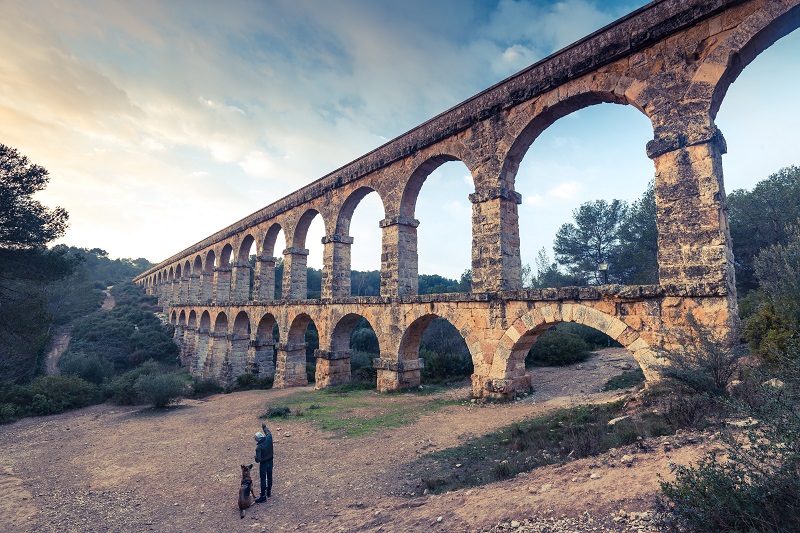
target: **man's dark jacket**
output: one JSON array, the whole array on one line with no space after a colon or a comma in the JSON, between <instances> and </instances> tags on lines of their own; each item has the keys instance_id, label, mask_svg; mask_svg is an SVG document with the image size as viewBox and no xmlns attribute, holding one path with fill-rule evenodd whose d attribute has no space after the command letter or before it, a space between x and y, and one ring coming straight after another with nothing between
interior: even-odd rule
<instances>
[{"instance_id":1,"label":"man's dark jacket","mask_svg":"<svg viewBox=\"0 0 800 533\"><path fill-rule=\"evenodd\" d=\"M273 467L273 439L270 431L264 428L265 439L263 439L257 444L256 451L255 461L259 463L262 467L271 468Z\"/></svg>"}]
</instances>

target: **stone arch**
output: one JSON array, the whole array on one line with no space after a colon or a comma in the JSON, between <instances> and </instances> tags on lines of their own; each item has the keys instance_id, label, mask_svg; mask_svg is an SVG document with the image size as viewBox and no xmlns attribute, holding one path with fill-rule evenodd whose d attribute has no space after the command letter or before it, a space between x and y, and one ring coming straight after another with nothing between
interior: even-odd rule
<instances>
[{"instance_id":1,"label":"stone arch","mask_svg":"<svg viewBox=\"0 0 800 533\"><path fill-rule=\"evenodd\" d=\"M239 247L236 261L239 263L248 263L250 258L249 252L251 248L255 241L254 237L248 233L242 241Z\"/></svg>"},{"instance_id":2,"label":"stone arch","mask_svg":"<svg viewBox=\"0 0 800 533\"><path fill-rule=\"evenodd\" d=\"M442 318L448 321L459 333L464 340L469 350L476 371L486 365L480 346L480 338L473 330L469 322L472 314L463 315L456 310L443 306L439 308L431 304L428 309L417 307L407 317L407 326L401 338L397 352L400 360L418 359L420 341L425 330L435 318Z\"/></svg>"},{"instance_id":3,"label":"stone arch","mask_svg":"<svg viewBox=\"0 0 800 533\"><path fill-rule=\"evenodd\" d=\"M214 249L209 249L207 253L203 270L204 273L213 273L213 270L216 265L216 255Z\"/></svg>"},{"instance_id":4,"label":"stone arch","mask_svg":"<svg viewBox=\"0 0 800 533\"><path fill-rule=\"evenodd\" d=\"M222 248L219 258L219 267L230 267L233 257L233 247L230 243L226 243Z\"/></svg>"},{"instance_id":5,"label":"stone arch","mask_svg":"<svg viewBox=\"0 0 800 533\"><path fill-rule=\"evenodd\" d=\"M327 228L323 215L317 210L313 208L309 208L304 212L295 225L292 235L292 247L295 248L301 249L305 248L306 242L306 238L309 227L316 216L320 216Z\"/></svg>"},{"instance_id":6,"label":"stone arch","mask_svg":"<svg viewBox=\"0 0 800 533\"><path fill-rule=\"evenodd\" d=\"M275 256L275 247L278 235L283 229L280 224L276 222L271 225L266 233L262 243L262 247L261 254L264 256Z\"/></svg>"},{"instance_id":7,"label":"stone arch","mask_svg":"<svg viewBox=\"0 0 800 533\"><path fill-rule=\"evenodd\" d=\"M515 134L511 145L506 153L501 167L498 185L509 190L515 190L515 178L521 162L535 140L549 127L562 118L576 111L595 105L606 103L625 105L631 105L640 111L650 120L641 103L628 99L625 93L616 87L616 80L608 80L606 76L595 73L591 86L587 89L576 80L570 83L579 91L553 103L548 102L544 103L536 102L532 116L525 122L523 127ZM568 93L560 87L556 94ZM636 80L630 79L628 83L633 84Z\"/></svg>"},{"instance_id":8,"label":"stone arch","mask_svg":"<svg viewBox=\"0 0 800 533\"><path fill-rule=\"evenodd\" d=\"M192 271L191 269L192 274L200 275L202 273L203 269L203 264L202 257L198 254L195 258L193 262Z\"/></svg>"},{"instance_id":9,"label":"stone arch","mask_svg":"<svg viewBox=\"0 0 800 533\"><path fill-rule=\"evenodd\" d=\"M274 329L277 322L274 316L270 313L266 313L260 319L257 326L255 338L253 341L252 359L248 358L248 363L252 373L261 376L274 376L275 372L275 340L273 336Z\"/></svg>"},{"instance_id":10,"label":"stone arch","mask_svg":"<svg viewBox=\"0 0 800 533\"><path fill-rule=\"evenodd\" d=\"M307 313L303 312L298 314L291 320L288 332L287 333L287 343L290 344L296 345L305 343L305 334L309 323L313 321L317 326L317 321L314 320L312 316Z\"/></svg>"},{"instance_id":11,"label":"stone arch","mask_svg":"<svg viewBox=\"0 0 800 533\"><path fill-rule=\"evenodd\" d=\"M525 376L524 359L539 335L552 326L562 322L574 322L588 326L604 333L619 343L633 354L649 381L657 381L659 377L656 354L635 330L617 318L588 306L577 304L558 303L545 305L534 309L517 318L505 332L499 342L492 361L490 377L496 379L519 379Z\"/></svg>"},{"instance_id":12,"label":"stone arch","mask_svg":"<svg viewBox=\"0 0 800 533\"><path fill-rule=\"evenodd\" d=\"M375 192L380 199L384 210L384 218L386 215L386 205L384 199L379 191L369 186L362 186L351 192L344 202L338 212L336 224L336 234L345 236L349 235L350 223L355 210L363 198L369 194Z\"/></svg>"},{"instance_id":13,"label":"stone arch","mask_svg":"<svg viewBox=\"0 0 800 533\"><path fill-rule=\"evenodd\" d=\"M687 92L686 98L696 101L705 96L708 101L708 115L711 120L715 118L729 87L746 67L759 55L781 38L800 28L800 6L787 7L783 2L765 2L761 8L753 13L728 34L724 38L705 58L695 73ZM698 59L702 56L703 50L699 49L695 54Z\"/></svg>"},{"instance_id":14,"label":"stone arch","mask_svg":"<svg viewBox=\"0 0 800 533\"><path fill-rule=\"evenodd\" d=\"M370 320L365 314L353 313L348 313L341 317L337 322L330 337L329 342L330 351L334 352L341 351L350 351L350 341L353 330L360 319L364 318L370 325L374 329L373 323L374 319ZM380 350L380 337L376 332L378 338L379 348Z\"/></svg>"},{"instance_id":15,"label":"stone arch","mask_svg":"<svg viewBox=\"0 0 800 533\"><path fill-rule=\"evenodd\" d=\"M473 179L473 183L476 187L474 168L467 163L463 157L444 152L430 157L420 162L414 169L406 182L402 193L399 210L399 216L413 219L415 215L416 203L420 192L424 183L430 175L439 167L448 162L459 161L465 165Z\"/></svg>"},{"instance_id":16,"label":"stone arch","mask_svg":"<svg viewBox=\"0 0 800 533\"><path fill-rule=\"evenodd\" d=\"M233 335L249 335L251 330L250 319L248 313L242 309L236 316L234 320L233 329Z\"/></svg>"}]
</instances>

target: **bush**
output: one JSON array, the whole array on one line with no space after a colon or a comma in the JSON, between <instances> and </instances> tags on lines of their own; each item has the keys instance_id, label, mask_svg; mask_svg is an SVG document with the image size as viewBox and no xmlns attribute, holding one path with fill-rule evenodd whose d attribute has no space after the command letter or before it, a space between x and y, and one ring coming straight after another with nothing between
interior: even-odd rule
<instances>
[{"instance_id":1,"label":"bush","mask_svg":"<svg viewBox=\"0 0 800 533\"><path fill-rule=\"evenodd\" d=\"M539 336L526 357L526 366L563 366L581 362L588 359L590 352L590 346L578 336L572 333L566 333L555 330L549 330Z\"/></svg>"},{"instance_id":2,"label":"bush","mask_svg":"<svg viewBox=\"0 0 800 533\"><path fill-rule=\"evenodd\" d=\"M582 324L571 322L561 322L556 327L556 331L564 333L571 333L576 335L589 345L592 350L610 347L621 347L620 344L612 339L607 335L596 329Z\"/></svg>"},{"instance_id":3,"label":"bush","mask_svg":"<svg viewBox=\"0 0 800 533\"><path fill-rule=\"evenodd\" d=\"M73 375L66 376L54 376L40 377L34 380L28 387L33 397L29 410L30 414L45 415L60 413L66 410L88 406L100 402L102 398L99 387Z\"/></svg>"},{"instance_id":4,"label":"bush","mask_svg":"<svg viewBox=\"0 0 800 533\"><path fill-rule=\"evenodd\" d=\"M619 375L609 379L603 387L602 391L610 391L630 388L639 385L645 381L645 377L641 368L637 368L637 369L626 371Z\"/></svg>"},{"instance_id":5,"label":"bush","mask_svg":"<svg viewBox=\"0 0 800 533\"><path fill-rule=\"evenodd\" d=\"M265 414L266 418L284 418L290 416L291 412L289 407L285 406L274 406L268 408Z\"/></svg>"},{"instance_id":6,"label":"bush","mask_svg":"<svg viewBox=\"0 0 800 533\"><path fill-rule=\"evenodd\" d=\"M160 372L159 366L153 361L148 361L131 370L114 378L105 384L104 389L104 395L114 403L120 405L136 405L140 400L139 396L134 387L139 378L144 375L154 375Z\"/></svg>"},{"instance_id":7,"label":"bush","mask_svg":"<svg viewBox=\"0 0 800 533\"><path fill-rule=\"evenodd\" d=\"M193 397L202 397L225 392L223 387L218 383L211 379L194 379L192 383Z\"/></svg>"},{"instance_id":8,"label":"bush","mask_svg":"<svg viewBox=\"0 0 800 533\"><path fill-rule=\"evenodd\" d=\"M170 373L168 374L146 374L139 377L134 385L134 389L140 398L151 405L156 408L163 408L172 403L177 401L187 393L187 385L181 377L175 374Z\"/></svg>"},{"instance_id":9,"label":"bush","mask_svg":"<svg viewBox=\"0 0 800 533\"><path fill-rule=\"evenodd\" d=\"M82 352L78 352L66 351L59 360L58 365L62 374L72 374L92 383L99 385L106 379L112 376L114 372L114 368L112 363L96 354L86 354Z\"/></svg>"},{"instance_id":10,"label":"bush","mask_svg":"<svg viewBox=\"0 0 800 533\"><path fill-rule=\"evenodd\" d=\"M373 368L373 359L379 356L375 354L358 350L354 350L351 356L351 381L359 383L375 383L377 380L377 369Z\"/></svg>"},{"instance_id":11,"label":"bush","mask_svg":"<svg viewBox=\"0 0 800 533\"><path fill-rule=\"evenodd\" d=\"M233 389L236 390L271 389L273 384L273 377L265 376L267 377L260 377L254 374L248 374L243 374L237 377L236 383Z\"/></svg>"},{"instance_id":12,"label":"bush","mask_svg":"<svg viewBox=\"0 0 800 533\"><path fill-rule=\"evenodd\" d=\"M713 396L722 396L740 369L740 360L748 353L746 345L729 345L727 339L719 339L707 328L700 325L690 312L687 318L689 328L685 330L671 332L671 336L676 340L677 349L662 350L661 354L666 362L660 369L663 375L700 394L709 394Z\"/></svg>"},{"instance_id":13,"label":"bush","mask_svg":"<svg viewBox=\"0 0 800 533\"><path fill-rule=\"evenodd\" d=\"M419 350L420 358L424 360L424 365L421 371L421 380L428 383L435 382L443 382L463 379L473 373L473 366L471 357L468 352L464 353L459 352L455 353L449 352L442 353L426 350Z\"/></svg>"}]
</instances>

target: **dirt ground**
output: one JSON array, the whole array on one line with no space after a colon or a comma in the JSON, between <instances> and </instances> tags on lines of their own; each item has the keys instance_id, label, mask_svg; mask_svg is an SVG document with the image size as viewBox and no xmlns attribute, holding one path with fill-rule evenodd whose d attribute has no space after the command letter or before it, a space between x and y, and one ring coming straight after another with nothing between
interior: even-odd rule
<instances>
[{"instance_id":1,"label":"dirt ground","mask_svg":"<svg viewBox=\"0 0 800 533\"><path fill-rule=\"evenodd\" d=\"M633 447L601 456L543 468L503 482L436 495L410 497L401 490L413 482L406 466L423 454L457 445L470 438L556 407L615 399L632 391L598 392L607 379L635 363L628 353L620 349L603 350L578 367L532 370L535 393L511 404L478 405L465 401L422 416L415 424L358 437L342 437L319 429L299 417L268 423L276 441L273 497L251 508L240 521L236 503L241 463L252 463L255 445L252 434L261 427L259 417L271 402L296 393L297 389L242 392L184 401L178 406L158 413L141 407L122 407L105 404L50 417L28 418L0 428L0 521L5 531L339 531L540 531L526 527L565 519L572 526L541 531L648 531L646 516L634 514L649 510L658 489L658 473L670 478L670 461L685 463L697 459L712 443L677 437L653 441L649 453ZM401 395L374 394L375 404L408 400ZM625 467L619 461L623 453L635 454L633 466ZM468 396L468 388L444 393Z\"/></svg>"}]
</instances>

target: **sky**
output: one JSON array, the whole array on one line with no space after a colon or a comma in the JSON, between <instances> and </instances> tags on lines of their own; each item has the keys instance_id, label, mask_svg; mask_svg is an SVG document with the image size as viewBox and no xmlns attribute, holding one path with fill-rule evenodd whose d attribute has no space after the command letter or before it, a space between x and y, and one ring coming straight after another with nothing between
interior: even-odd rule
<instances>
[{"instance_id":1,"label":"sky","mask_svg":"<svg viewBox=\"0 0 800 533\"><path fill-rule=\"evenodd\" d=\"M145 258L157 263L366 153L501 80L646 3L639 1L440 0L234 1L90 1L0 0L0 140L49 170L51 183L37 198L47 206L63 206L70 214L70 229L60 243L107 250L111 257ZM531 264L543 246L551 257L554 235L581 203L600 198L636 201L655 172L644 150L653 133L649 121L633 107L602 104L564 116L539 137L523 159L515 184L524 201L519 207L522 261ZM796 96L800 71L800 32L793 32L757 58L731 87L716 119L730 150L723 160L726 189L749 188L781 167L800 163L796 130L800 101ZM470 266L472 181L464 164L450 161L428 177L417 203L420 272L456 278ZM351 226L353 269L372 270L380 268L380 221L384 216L375 192L357 207ZM306 244L310 266L321 267L323 227L319 216L312 224Z\"/></svg>"}]
</instances>

